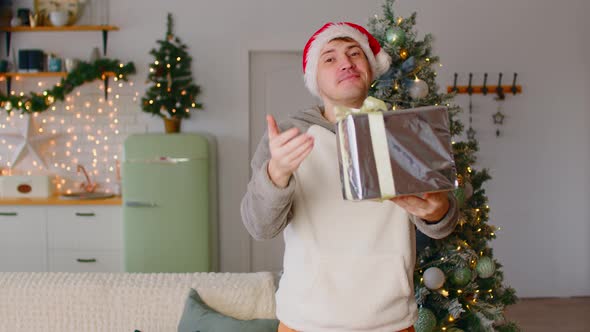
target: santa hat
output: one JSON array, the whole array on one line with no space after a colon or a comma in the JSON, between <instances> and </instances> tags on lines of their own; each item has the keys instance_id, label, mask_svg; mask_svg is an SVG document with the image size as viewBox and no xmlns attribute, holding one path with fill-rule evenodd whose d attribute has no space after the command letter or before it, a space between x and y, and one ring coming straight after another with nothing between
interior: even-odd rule
<instances>
[{"instance_id":1,"label":"santa hat","mask_svg":"<svg viewBox=\"0 0 590 332\"><path fill-rule=\"evenodd\" d=\"M358 42L365 54L372 70L373 78L377 78L384 74L388 70L391 63L391 57L381 47L379 43L366 29L359 25L347 22L341 22L337 23L329 22L313 34L306 44L303 54L303 69L305 85L312 94L319 97L319 93L317 83L317 67L321 51L324 46L335 38L344 37L348 37L353 39Z\"/></svg>"}]
</instances>

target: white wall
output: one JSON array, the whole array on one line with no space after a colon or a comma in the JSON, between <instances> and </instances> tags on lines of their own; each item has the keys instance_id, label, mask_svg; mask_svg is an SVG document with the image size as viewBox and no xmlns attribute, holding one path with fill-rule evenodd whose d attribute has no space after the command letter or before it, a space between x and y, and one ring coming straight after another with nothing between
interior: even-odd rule
<instances>
[{"instance_id":1,"label":"white wall","mask_svg":"<svg viewBox=\"0 0 590 332\"><path fill-rule=\"evenodd\" d=\"M487 185L491 209L491 223L503 227L493 244L497 258L505 265L506 281L517 289L519 296L551 296L590 295L589 222L590 181L586 172L590 165L589 101L586 96L590 86L590 67L585 56L590 53L587 42L590 25L586 23L589 6L580 0L558 2L529 0L514 1L398 0L398 11L405 16L418 10L418 31L434 33L436 40L435 48L444 65L438 73L441 87L451 83L453 72L495 73L489 79L495 83L499 71L506 73L505 83L517 71L524 95L507 98L504 111L508 115L501 138L495 137L489 118L495 111L492 97L474 97L479 117L476 123L481 144L480 165L490 169L494 178ZM138 69L135 79L137 90L143 91L147 65L152 60L148 53L158 39L164 37L166 11L174 13L177 34L187 43L194 58L194 76L203 89L202 99L206 109L183 124L184 131L205 131L217 136L219 151L221 266L223 271L246 271L250 241L241 223L239 205L248 180L248 50L301 50L310 34L328 20L347 20L364 24L370 16L381 13L381 1L328 0L320 1L305 0L195 1L170 0L166 1L111 1L110 12L111 23L120 26L121 31L109 35L109 56L135 62ZM87 33L83 39L64 34L55 46L62 50L86 56L99 38ZM151 131L162 131L160 121L142 114L138 119L147 123ZM458 99L466 108L466 98Z\"/></svg>"}]
</instances>

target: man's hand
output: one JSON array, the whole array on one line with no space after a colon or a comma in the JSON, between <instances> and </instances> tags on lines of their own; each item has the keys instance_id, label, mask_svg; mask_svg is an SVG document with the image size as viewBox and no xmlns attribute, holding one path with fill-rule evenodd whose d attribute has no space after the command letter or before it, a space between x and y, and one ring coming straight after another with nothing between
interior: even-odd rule
<instances>
[{"instance_id":1,"label":"man's hand","mask_svg":"<svg viewBox=\"0 0 590 332\"><path fill-rule=\"evenodd\" d=\"M394 203L403 208L409 213L418 217L428 222L436 222L442 219L448 211L450 205L448 195L446 192L440 192L436 193L425 193L422 198L415 196L402 196L389 199Z\"/></svg>"},{"instance_id":2,"label":"man's hand","mask_svg":"<svg viewBox=\"0 0 590 332\"><path fill-rule=\"evenodd\" d=\"M282 188L287 186L290 178L311 151L313 147L313 137L307 134L299 134L298 128L293 128L281 133L275 120L272 115L267 115L268 134L269 142L269 148L271 155L271 159L268 165L268 173L270 178L275 185Z\"/></svg>"}]
</instances>

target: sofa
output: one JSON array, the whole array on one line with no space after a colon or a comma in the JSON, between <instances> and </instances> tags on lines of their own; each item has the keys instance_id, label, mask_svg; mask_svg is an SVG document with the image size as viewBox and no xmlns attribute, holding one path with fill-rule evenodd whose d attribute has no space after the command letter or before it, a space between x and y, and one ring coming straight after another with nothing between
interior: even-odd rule
<instances>
[{"instance_id":1,"label":"sofa","mask_svg":"<svg viewBox=\"0 0 590 332\"><path fill-rule=\"evenodd\" d=\"M207 305L221 313L238 319L275 318L275 306L274 295L276 287L276 275L270 272L244 273L80 273L46 272L31 273L21 272L0 273L0 331L24 331L28 332L43 331L88 331L131 332L176 331L187 297L191 288L195 289Z\"/></svg>"}]
</instances>

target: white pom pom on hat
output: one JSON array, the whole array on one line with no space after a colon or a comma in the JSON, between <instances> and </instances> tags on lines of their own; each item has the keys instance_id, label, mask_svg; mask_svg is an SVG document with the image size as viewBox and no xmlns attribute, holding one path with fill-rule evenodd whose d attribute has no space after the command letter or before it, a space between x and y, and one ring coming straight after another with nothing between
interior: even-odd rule
<instances>
[{"instance_id":1,"label":"white pom pom on hat","mask_svg":"<svg viewBox=\"0 0 590 332\"><path fill-rule=\"evenodd\" d=\"M305 85L312 94L319 97L319 93L317 83L317 67L321 51L324 46L335 38L348 37L353 39L359 43L367 58L375 79L387 72L391 64L391 58L374 37L366 29L359 25L348 22L339 22L337 23L329 22L313 34L305 46L303 54L303 69Z\"/></svg>"}]
</instances>

